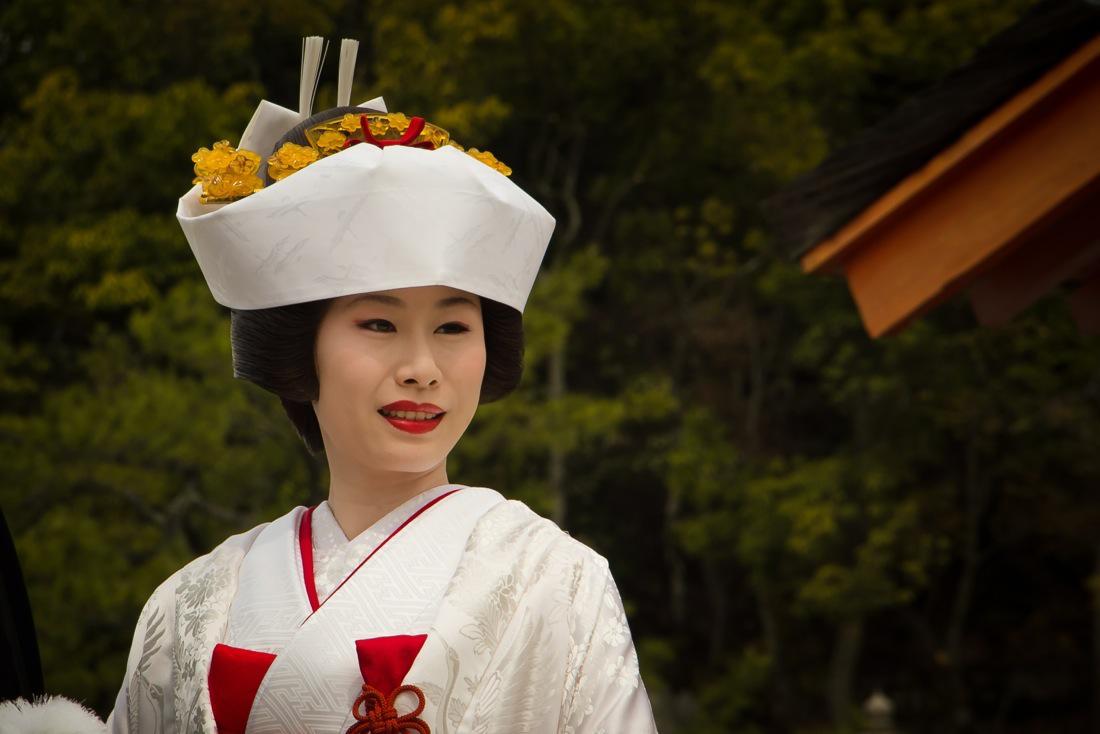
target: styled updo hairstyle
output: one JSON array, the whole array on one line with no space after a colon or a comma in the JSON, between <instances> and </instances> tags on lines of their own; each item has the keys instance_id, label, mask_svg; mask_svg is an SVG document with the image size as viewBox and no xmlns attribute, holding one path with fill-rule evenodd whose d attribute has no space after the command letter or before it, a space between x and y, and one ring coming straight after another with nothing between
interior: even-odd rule
<instances>
[{"instance_id":1,"label":"styled updo hairstyle","mask_svg":"<svg viewBox=\"0 0 1100 734\"><path fill-rule=\"evenodd\" d=\"M325 451L319 424L311 402L319 398L319 385L314 356L318 328L334 299L330 298L277 307L249 310L231 309L231 341L234 376L251 382L279 397L286 413L311 454L316 455ZM490 403L509 395L519 384L523 369L524 340L521 313L513 307L480 296L486 352L486 365L479 402ZM336 107L315 114L288 132L273 146L275 151L286 141L308 146L304 131L313 125L349 113L379 112L359 107ZM268 186L274 183L267 173L267 163L265 157L258 173Z\"/></svg>"}]
</instances>

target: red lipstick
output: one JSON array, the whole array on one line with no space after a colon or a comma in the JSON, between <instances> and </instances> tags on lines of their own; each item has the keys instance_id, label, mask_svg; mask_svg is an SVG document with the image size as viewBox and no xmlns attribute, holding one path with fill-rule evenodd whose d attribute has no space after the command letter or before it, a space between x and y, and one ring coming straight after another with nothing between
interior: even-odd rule
<instances>
[{"instance_id":1,"label":"red lipstick","mask_svg":"<svg viewBox=\"0 0 1100 734\"><path fill-rule=\"evenodd\" d=\"M444 412L442 408L430 403L417 403L406 400L400 400L384 406L383 405L382 410L391 411L416 411L435 414Z\"/></svg>"},{"instance_id":2,"label":"red lipstick","mask_svg":"<svg viewBox=\"0 0 1100 734\"><path fill-rule=\"evenodd\" d=\"M432 403L416 403L406 400L402 400L386 405L377 412L396 428L406 432L419 434L429 432L439 425L445 413L442 409ZM412 418L404 418L385 414L385 412L418 412L432 414L435 417L419 420Z\"/></svg>"}]
</instances>

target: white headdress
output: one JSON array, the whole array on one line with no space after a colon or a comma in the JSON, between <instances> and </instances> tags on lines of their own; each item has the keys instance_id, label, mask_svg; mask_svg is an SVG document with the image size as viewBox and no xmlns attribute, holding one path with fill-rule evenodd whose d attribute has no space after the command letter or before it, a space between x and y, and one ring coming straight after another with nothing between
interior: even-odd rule
<instances>
[{"instance_id":1,"label":"white headdress","mask_svg":"<svg viewBox=\"0 0 1100 734\"><path fill-rule=\"evenodd\" d=\"M416 117L388 113L381 97L359 105L369 111L315 121L304 131L309 147L287 143L274 152L276 142L309 117L320 64L321 38L313 37L305 42L299 112L261 101L235 150L224 141L195 153L196 185L179 200L177 216L216 302L235 309L258 309L370 291L437 284L455 287L523 310L555 225L552 215L504 174L511 172L488 152L464 151L443 130ZM342 43L338 106L348 105L356 41ZM263 186L263 157L273 184Z\"/></svg>"}]
</instances>

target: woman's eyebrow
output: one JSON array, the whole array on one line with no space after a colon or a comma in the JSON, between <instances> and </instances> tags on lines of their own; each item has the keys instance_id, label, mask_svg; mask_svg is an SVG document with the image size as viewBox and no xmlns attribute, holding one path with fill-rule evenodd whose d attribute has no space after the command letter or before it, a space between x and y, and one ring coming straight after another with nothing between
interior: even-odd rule
<instances>
[{"instance_id":1,"label":"woman's eyebrow","mask_svg":"<svg viewBox=\"0 0 1100 734\"><path fill-rule=\"evenodd\" d=\"M402 308L406 305L404 301L397 297L374 293L367 293L365 294L359 294L347 302L345 307L349 308L358 303L364 301L371 301ZM476 307L475 303L465 296L451 296L440 300L436 304L436 308L443 308L464 303Z\"/></svg>"}]
</instances>

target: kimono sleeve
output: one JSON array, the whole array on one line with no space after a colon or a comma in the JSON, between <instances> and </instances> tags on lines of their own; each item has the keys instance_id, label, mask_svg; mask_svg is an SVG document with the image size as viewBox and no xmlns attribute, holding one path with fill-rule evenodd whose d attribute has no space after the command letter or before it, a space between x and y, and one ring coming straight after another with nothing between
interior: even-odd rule
<instances>
[{"instance_id":1,"label":"kimono sleeve","mask_svg":"<svg viewBox=\"0 0 1100 734\"><path fill-rule=\"evenodd\" d=\"M567 668L565 714L562 718L562 734L596 734L622 732L634 734L657 734L650 702L639 672L638 660L620 595L605 559L594 553L574 605L576 617L572 620L574 653Z\"/></svg>"},{"instance_id":2,"label":"kimono sleeve","mask_svg":"<svg viewBox=\"0 0 1100 734\"><path fill-rule=\"evenodd\" d=\"M171 670L171 658L173 627L170 623L173 613L171 606L173 577L160 586L150 597L139 615L127 661L126 671L113 709L106 722L107 734L143 734L147 732L166 732L165 723L172 721Z\"/></svg>"}]
</instances>

